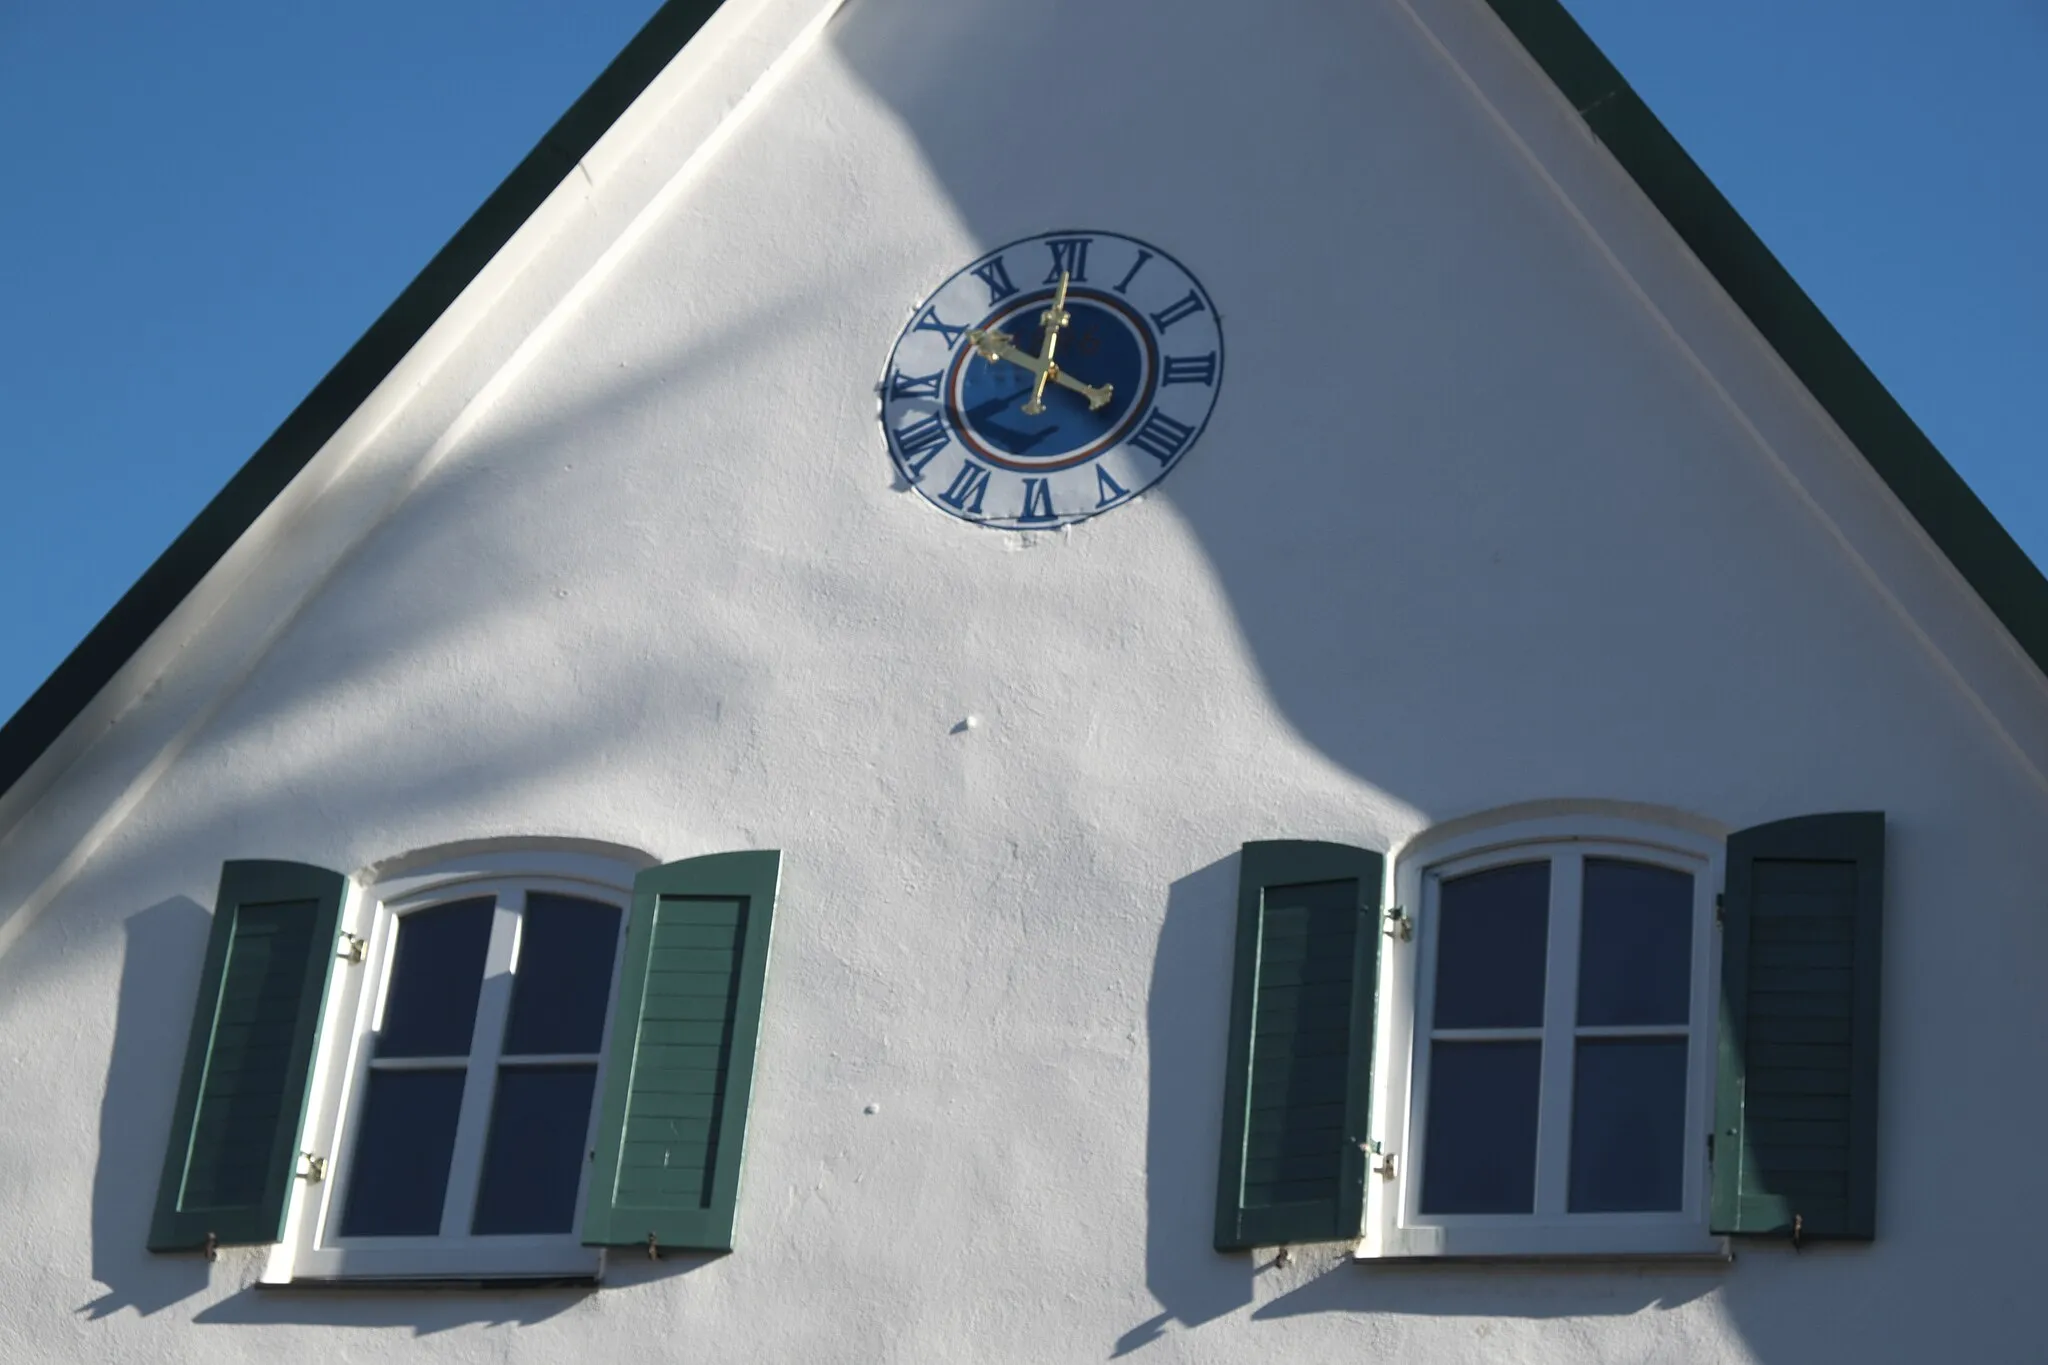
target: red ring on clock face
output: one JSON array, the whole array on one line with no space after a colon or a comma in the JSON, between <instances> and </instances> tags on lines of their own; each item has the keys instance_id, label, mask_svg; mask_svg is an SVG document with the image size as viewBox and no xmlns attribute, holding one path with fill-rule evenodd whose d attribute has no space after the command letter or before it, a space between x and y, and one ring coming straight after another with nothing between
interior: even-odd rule
<instances>
[{"instance_id":1,"label":"red ring on clock face","mask_svg":"<svg viewBox=\"0 0 2048 1365\"><path fill-rule=\"evenodd\" d=\"M1067 309L1071 322L1061 331L1054 357L1077 378L1092 384L1110 383L1114 396L1105 409L1091 413L1084 396L1050 383L1042 395L1046 411L1034 417L1020 412L1036 378L1032 372L1006 361L991 362L964 345L948 367L945 392L949 421L965 446L983 461L1003 469L1039 473L1070 468L1095 458L1127 438L1150 402L1159 371L1157 340L1140 315L1124 301L1094 288L1073 288L1068 292ZM1047 287L1006 303L981 322L981 329L1010 333L1017 348L1035 356L1043 344L1039 315L1048 308L1056 292ZM1046 455L1030 454L1033 446L1050 446Z\"/></svg>"}]
</instances>

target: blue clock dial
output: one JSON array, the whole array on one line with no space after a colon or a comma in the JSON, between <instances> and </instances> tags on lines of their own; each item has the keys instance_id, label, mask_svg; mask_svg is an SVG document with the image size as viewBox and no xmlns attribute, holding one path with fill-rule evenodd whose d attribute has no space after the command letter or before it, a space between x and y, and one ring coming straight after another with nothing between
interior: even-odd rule
<instances>
[{"instance_id":1,"label":"blue clock dial","mask_svg":"<svg viewBox=\"0 0 2048 1365\"><path fill-rule=\"evenodd\" d=\"M1199 283L1165 252L1129 237L1105 232L1057 232L1010 243L961 269L917 308L893 350L882 387L882 421L891 455L905 480L936 507L968 521L1014 530L1069 524L1133 499L1177 465L1205 428L1221 379L1223 350L1216 310Z\"/></svg>"}]
</instances>

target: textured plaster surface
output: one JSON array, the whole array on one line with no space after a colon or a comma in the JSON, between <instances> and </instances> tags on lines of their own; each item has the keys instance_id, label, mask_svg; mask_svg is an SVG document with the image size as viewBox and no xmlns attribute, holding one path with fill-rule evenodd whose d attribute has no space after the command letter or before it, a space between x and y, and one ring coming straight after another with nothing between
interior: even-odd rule
<instances>
[{"instance_id":1,"label":"textured plaster surface","mask_svg":"<svg viewBox=\"0 0 2048 1365\"><path fill-rule=\"evenodd\" d=\"M48 900L0 957L0 1358L11 1360L1093 1360L1635 1361L2015 1358L2048 1191L2026 1076L2042 1031L2042 685L1474 0L1230 3L852 0L735 121L750 86L684 89L646 130L617 194L561 226L506 297L403 395L298 525L186 640L148 692L0 835L0 886ZM1863 1248L1748 1249L1722 1269L1353 1266L1342 1248L1305 1249L1286 1267L1209 1250L1238 845L1256 837L1332 838L1381 849L1483 808L1564 796L1660 803L1733 827L1811 811L1881 807L1892 818L1879 1242ZM600 838L669 857L766 845L786 854L734 1256L619 1265L599 1293L300 1293L251 1290L261 1255L152 1259L142 1249L219 862L262 855L355 870L440 842L526 834ZM896 485L874 421L880 362L919 297L990 244L1069 223L1157 240L1199 274L1222 310L1232 364L1208 434L1152 496L1066 533L1029 537L960 524ZM818 6L755 7L793 34ZM134 777L174 732L183 747L140 788ZM79 834L129 800L83 854Z\"/></svg>"}]
</instances>

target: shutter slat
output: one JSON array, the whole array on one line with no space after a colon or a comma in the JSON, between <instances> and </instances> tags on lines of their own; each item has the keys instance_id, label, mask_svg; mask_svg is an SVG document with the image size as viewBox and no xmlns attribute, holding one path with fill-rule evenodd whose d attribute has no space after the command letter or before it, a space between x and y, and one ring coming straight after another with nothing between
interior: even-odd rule
<instances>
[{"instance_id":1,"label":"shutter slat","mask_svg":"<svg viewBox=\"0 0 2048 1365\"><path fill-rule=\"evenodd\" d=\"M153 1252L202 1248L210 1235L220 1244L273 1243L281 1234L346 885L342 874L294 863L240 860L224 864L148 1246Z\"/></svg>"},{"instance_id":2,"label":"shutter slat","mask_svg":"<svg viewBox=\"0 0 2048 1365\"><path fill-rule=\"evenodd\" d=\"M780 854L771 851L711 855L646 870L637 879L582 1237L584 1245L643 1245L650 1234L666 1248L726 1251L732 1247L745 1129L761 1013Z\"/></svg>"},{"instance_id":3,"label":"shutter slat","mask_svg":"<svg viewBox=\"0 0 2048 1365\"><path fill-rule=\"evenodd\" d=\"M1804 1236L1866 1239L1874 1236L1878 1021L1883 901L1884 817L1876 812L1804 817L1740 832L1729 839L1723 926L1723 980L1712 1225L1717 1233L1787 1234L1797 1224Z\"/></svg>"},{"instance_id":4,"label":"shutter slat","mask_svg":"<svg viewBox=\"0 0 2048 1365\"><path fill-rule=\"evenodd\" d=\"M1379 941L1376 919L1383 859L1376 853L1333 844L1288 841L1248 844L1241 853L1237 954L1231 1013L1231 1052L1226 1080L1224 1145L1219 1164L1215 1245L1220 1251L1281 1242L1337 1241L1357 1237L1362 1213L1364 1160L1357 1143L1367 1112Z\"/></svg>"}]
</instances>

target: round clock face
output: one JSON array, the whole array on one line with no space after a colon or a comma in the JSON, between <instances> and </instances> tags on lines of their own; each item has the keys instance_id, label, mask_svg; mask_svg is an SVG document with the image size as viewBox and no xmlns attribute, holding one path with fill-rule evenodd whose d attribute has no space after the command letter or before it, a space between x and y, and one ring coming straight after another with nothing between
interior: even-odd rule
<instances>
[{"instance_id":1,"label":"round clock face","mask_svg":"<svg viewBox=\"0 0 2048 1365\"><path fill-rule=\"evenodd\" d=\"M1165 251L1109 231L1063 231L1014 241L959 270L920 305L892 351L881 389L883 427L892 458L905 479L935 507L975 523L1009 529L1050 528L1080 520L1128 501L1163 478L1192 448L1208 420L1222 377L1223 347L1216 310L1199 282Z\"/></svg>"}]
</instances>

